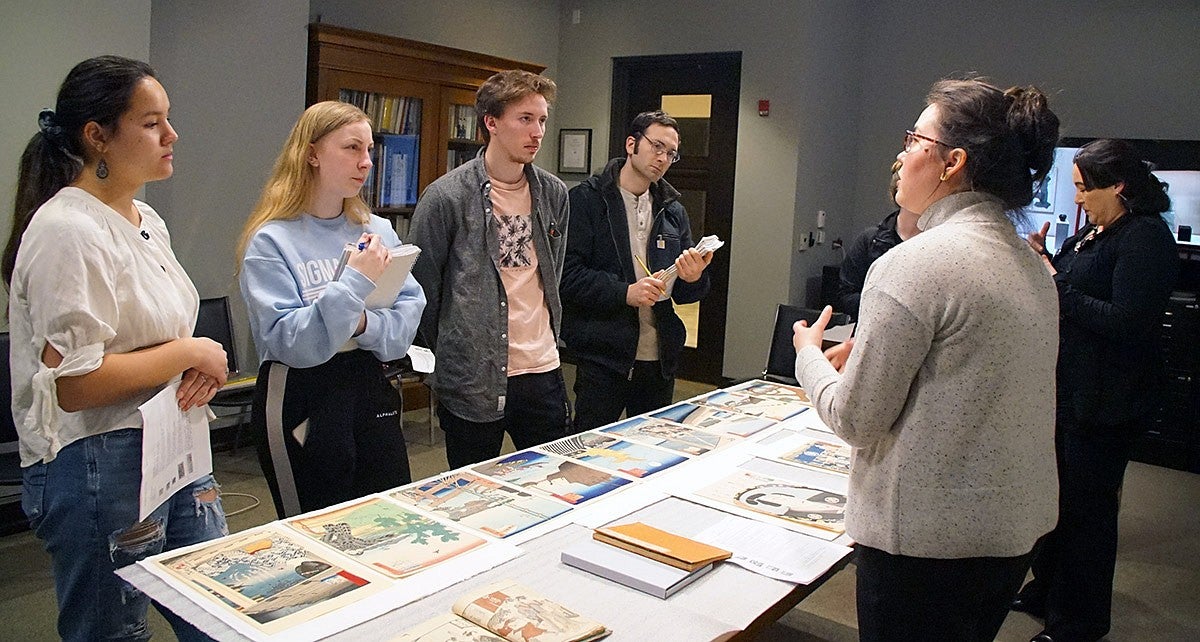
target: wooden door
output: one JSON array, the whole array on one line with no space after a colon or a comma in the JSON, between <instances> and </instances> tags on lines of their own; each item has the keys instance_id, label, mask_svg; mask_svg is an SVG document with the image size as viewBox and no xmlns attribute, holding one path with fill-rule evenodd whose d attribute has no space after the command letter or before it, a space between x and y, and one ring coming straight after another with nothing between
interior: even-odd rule
<instances>
[{"instance_id":1,"label":"wooden door","mask_svg":"<svg viewBox=\"0 0 1200 642\"><path fill-rule=\"evenodd\" d=\"M681 193L681 200L689 215L694 239L716 233L727 245L717 252L708 270L713 284L709 294L697 304L677 308L689 331L680 364L679 377L717 384L722 379L732 226L741 60L741 52L716 53L614 58L609 158L624 157L628 124L639 112L661 109L678 118L680 126L680 159L667 173L665 179Z\"/></svg>"}]
</instances>

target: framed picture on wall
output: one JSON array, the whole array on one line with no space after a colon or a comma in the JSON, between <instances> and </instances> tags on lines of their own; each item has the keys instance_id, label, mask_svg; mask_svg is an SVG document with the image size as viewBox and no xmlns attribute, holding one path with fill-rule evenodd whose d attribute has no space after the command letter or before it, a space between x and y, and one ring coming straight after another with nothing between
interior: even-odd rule
<instances>
[{"instance_id":1,"label":"framed picture on wall","mask_svg":"<svg viewBox=\"0 0 1200 642\"><path fill-rule=\"evenodd\" d=\"M558 173L572 173L589 174L591 167L590 162L592 129L561 129L559 133Z\"/></svg>"}]
</instances>

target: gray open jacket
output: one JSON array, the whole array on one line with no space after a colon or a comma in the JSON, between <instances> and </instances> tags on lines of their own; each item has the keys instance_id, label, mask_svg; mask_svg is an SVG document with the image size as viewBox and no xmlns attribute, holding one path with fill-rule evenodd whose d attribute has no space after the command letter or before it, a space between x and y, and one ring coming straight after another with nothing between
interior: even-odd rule
<instances>
[{"instance_id":1,"label":"gray open jacket","mask_svg":"<svg viewBox=\"0 0 1200 642\"><path fill-rule=\"evenodd\" d=\"M496 261L499 255L498 238L490 197L491 182L486 173L482 151L476 158L434 181L426 190L416 206L408 241L423 250L412 272L424 289L427 301L418 336L437 356L436 390L441 404L457 417L478 423L502 419L503 401L507 388L508 322L507 298ZM531 193L534 244L553 333L557 341L561 322L561 306L558 289L566 245L568 206L566 187L560 179L532 164L524 166Z\"/></svg>"}]
</instances>

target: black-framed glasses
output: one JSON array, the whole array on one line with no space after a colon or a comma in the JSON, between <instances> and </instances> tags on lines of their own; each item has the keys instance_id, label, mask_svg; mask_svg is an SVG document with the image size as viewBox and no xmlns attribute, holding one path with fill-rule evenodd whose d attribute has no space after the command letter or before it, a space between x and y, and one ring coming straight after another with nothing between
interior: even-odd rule
<instances>
[{"instance_id":1,"label":"black-framed glasses","mask_svg":"<svg viewBox=\"0 0 1200 642\"><path fill-rule=\"evenodd\" d=\"M670 150L661 142L651 138L643 134L642 138L650 143L655 154L659 156L666 155L671 164L678 162L681 158L677 150Z\"/></svg>"},{"instance_id":2,"label":"black-framed glasses","mask_svg":"<svg viewBox=\"0 0 1200 642\"><path fill-rule=\"evenodd\" d=\"M907 153L913 153L913 147L918 139L930 142L950 148L953 146L935 138L924 135L911 130L906 130L905 134L903 150Z\"/></svg>"}]
</instances>

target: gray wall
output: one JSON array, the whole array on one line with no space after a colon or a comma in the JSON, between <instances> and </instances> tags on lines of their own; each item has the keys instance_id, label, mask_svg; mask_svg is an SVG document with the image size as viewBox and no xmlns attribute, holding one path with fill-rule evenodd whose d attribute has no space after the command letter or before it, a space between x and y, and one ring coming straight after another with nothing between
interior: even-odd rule
<instances>
[{"instance_id":1,"label":"gray wall","mask_svg":"<svg viewBox=\"0 0 1200 642\"><path fill-rule=\"evenodd\" d=\"M0 0L0 59L0 77L3 89L0 93L0 227L3 231L3 243L7 242L11 222L18 161L28 141L37 129L37 116L41 109L54 107L58 87L73 66L84 59L103 54L116 54L143 60L148 59L151 22L151 0ZM7 308L7 290L0 287L0 304ZM1 315L0 326L7 328L7 315Z\"/></svg>"},{"instance_id":2,"label":"gray wall","mask_svg":"<svg viewBox=\"0 0 1200 642\"><path fill-rule=\"evenodd\" d=\"M561 126L593 128L593 166L603 165L607 153L612 57L617 56L723 51L742 51L742 77L732 238L725 252L731 267L724 370L725 376L742 377L761 371L765 361L776 304L794 298L796 277L819 271L819 265L830 260L829 244L800 254L792 246L799 233L813 228L817 209L829 211L829 229L851 228L841 204L851 200L853 182L844 179L853 173L856 84L858 7L843 2L777 2L773 11L761 11L758 2L679 0L648 5L630 0L595 0L585 3L562 2L562 44L560 58ZM771 99L771 115L765 119L757 115L757 100ZM580 24L571 23L575 8L581 8Z\"/></svg>"},{"instance_id":3,"label":"gray wall","mask_svg":"<svg viewBox=\"0 0 1200 642\"><path fill-rule=\"evenodd\" d=\"M988 3L904 2L872 2L862 27L868 46L863 48L864 72L860 81L861 122L855 206L865 225L889 211L879 185L887 180L887 166L899 150L904 129L910 128L924 105L923 96L932 83L947 74L980 72L1001 86L1036 84L1050 95L1050 105L1060 117L1064 136L1105 136L1135 138L1200 139L1197 92L1200 82L1200 49L1197 45L1200 4L1192 0L1169 0L1151 3L1134 3L1118 1L1030 3L1013 0L998 0Z\"/></svg>"},{"instance_id":4,"label":"gray wall","mask_svg":"<svg viewBox=\"0 0 1200 642\"><path fill-rule=\"evenodd\" d=\"M204 298L228 295L233 305L240 366L253 369L256 365L240 293L235 278L235 243L293 123L303 111L307 62L308 0L280 0L188 2L153 0L150 58L171 98L171 118L180 136L172 179L147 185L147 200L169 222L174 250Z\"/></svg>"}]
</instances>

